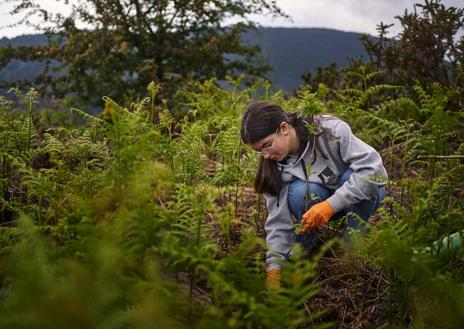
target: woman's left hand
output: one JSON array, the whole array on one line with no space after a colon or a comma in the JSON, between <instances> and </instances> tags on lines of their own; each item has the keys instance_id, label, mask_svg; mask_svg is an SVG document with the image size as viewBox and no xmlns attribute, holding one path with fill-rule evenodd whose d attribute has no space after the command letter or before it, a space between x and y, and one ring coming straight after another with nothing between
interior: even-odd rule
<instances>
[{"instance_id":1,"label":"woman's left hand","mask_svg":"<svg viewBox=\"0 0 464 329\"><path fill-rule=\"evenodd\" d=\"M317 204L316 204L309 209L302 217L301 225L300 234L303 234L313 229L318 227L323 224L327 223L334 213L334 212L328 201L323 201Z\"/></svg>"}]
</instances>

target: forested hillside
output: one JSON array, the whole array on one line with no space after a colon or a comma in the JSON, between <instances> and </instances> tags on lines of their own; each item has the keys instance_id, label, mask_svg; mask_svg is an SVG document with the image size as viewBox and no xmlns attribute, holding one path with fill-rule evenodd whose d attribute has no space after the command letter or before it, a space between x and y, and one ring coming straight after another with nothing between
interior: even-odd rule
<instances>
[{"instance_id":1,"label":"forested hillside","mask_svg":"<svg viewBox=\"0 0 464 329\"><path fill-rule=\"evenodd\" d=\"M304 82L300 76L306 71L314 72L317 67L325 67L334 62L340 67L346 67L349 58L358 58L362 55L368 56L359 40L361 34L326 29L306 28L266 28L262 27L241 36L246 44L259 46L270 67L270 71L264 74L275 87L290 93ZM0 80L11 80L26 79L30 80L37 76L46 65L15 60L0 71ZM44 36L36 35L25 35L10 39L6 38L0 39L0 46L10 45L14 46L27 45L45 45L47 41Z\"/></svg>"}]
</instances>

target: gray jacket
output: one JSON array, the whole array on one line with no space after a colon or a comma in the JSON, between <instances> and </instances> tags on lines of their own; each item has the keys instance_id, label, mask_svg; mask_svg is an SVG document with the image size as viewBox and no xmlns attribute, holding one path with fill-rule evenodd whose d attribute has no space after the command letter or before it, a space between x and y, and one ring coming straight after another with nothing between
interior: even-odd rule
<instances>
[{"instance_id":1,"label":"gray jacket","mask_svg":"<svg viewBox=\"0 0 464 329\"><path fill-rule=\"evenodd\" d=\"M377 194L379 186L385 185L388 177L380 156L376 150L353 135L350 126L345 122L337 118L328 116L316 116L315 120L320 127L327 129L330 133L323 133L317 137L321 150L314 147L314 137L310 137L305 149L296 162L287 165L278 163L279 170L282 175L283 186L278 197L264 193L269 214L265 224L267 234L266 239L268 249L266 260L267 269L276 268L281 268L291 252L295 237L294 230L294 223L289 208L287 199L289 183L296 177L306 182L303 166L307 168L307 178L309 182L321 184L330 189L335 190L334 194L327 199L335 214L363 200L369 200ZM340 177L349 167L354 171L351 177L341 187L337 184ZM324 153L326 158L320 154L320 150Z\"/></svg>"}]
</instances>

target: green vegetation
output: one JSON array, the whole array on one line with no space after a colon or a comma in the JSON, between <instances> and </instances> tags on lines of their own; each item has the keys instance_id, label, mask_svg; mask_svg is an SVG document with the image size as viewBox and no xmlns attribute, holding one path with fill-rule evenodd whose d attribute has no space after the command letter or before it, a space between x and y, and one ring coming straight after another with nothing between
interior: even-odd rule
<instances>
[{"instance_id":1,"label":"green vegetation","mask_svg":"<svg viewBox=\"0 0 464 329\"><path fill-rule=\"evenodd\" d=\"M365 89L330 90L323 86L315 93L303 92L297 97L286 100L281 93L271 94L267 84L258 84L239 92L239 81L233 91L225 91L208 81L181 93L178 101L187 112L176 119L172 108L154 106L151 100L157 91L156 85L150 84L147 98L127 109L104 96L105 108L98 118L74 108L67 121L46 110L32 111L36 91L18 96L24 105L19 109L3 99L1 110L1 251L1 321L3 327L58 327L71 320L75 327L151 327L154 321L166 327L266 327L298 328L322 325L323 314L308 313L304 306L317 292L318 281L314 279L319 258L305 259L304 253L297 253L286 269L283 289L275 291L264 286L263 239L259 234L265 215L260 200L249 214L243 208L256 164L257 156L239 143L240 112L258 92L287 108L298 108L305 114L330 112L347 119L362 138L381 149L390 176L389 196L380 212L380 224L371 226L367 237L356 242L346 255L352 263L366 262L388 277L389 295L379 297L385 310L382 321L422 328L443 320L443 313L429 311L430 301L447 311L445 328L452 328L463 320L461 250L434 255L420 251L434 241L462 229L464 206L462 195L464 179L462 117L451 116L444 110L446 99L437 85L435 94L429 95L417 86L418 103L404 96L384 99L382 95L402 88L375 84ZM417 110L398 116L391 113L392 104L402 114L400 105ZM359 108L375 95L367 111ZM323 101L331 91L336 99ZM153 115L159 117L158 124L151 124ZM76 119L85 120L85 125L75 125ZM422 121L413 119L418 112Z\"/></svg>"},{"instance_id":2,"label":"green vegetation","mask_svg":"<svg viewBox=\"0 0 464 329\"><path fill-rule=\"evenodd\" d=\"M251 155L244 157L237 133L240 112L256 88L226 93L210 82L197 86L200 91L185 93L182 97L190 111L175 123L169 108L153 108L150 99L156 91L156 85L149 85L149 97L129 108L123 108L105 96L105 108L99 119L76 109L71 111L87 123L78 127L69 121L64 125L49 125L53 119L41 121L47 111L30 111L36 92L32 90L22 98L26 109L14 108L4 101L1 110L1 180L2 184L0 245L2 268L0 274L1 290L0 327L45 327L149 327L153 326L170 327L296 327L311 320L299 304L313 294L316 286L309 284L315 263L296 256L292 266L300 276L299 281L287 280L287 289L277 292L265 289L262 255L263 241L255 233L254 226L244 222L235 205L250 177L241 172L251 172L257 159ZM216 175L208 177L204 169L208 155L217 166ZM156 113L160 117L159 124L153 125L150 119Z\"/></svg>"}]
</instances>

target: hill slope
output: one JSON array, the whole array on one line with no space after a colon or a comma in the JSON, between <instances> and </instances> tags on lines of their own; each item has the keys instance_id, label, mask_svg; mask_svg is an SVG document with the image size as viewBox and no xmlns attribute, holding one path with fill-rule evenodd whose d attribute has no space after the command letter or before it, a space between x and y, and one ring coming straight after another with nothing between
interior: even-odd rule
<instances>
[{"instance_id":1,"label":"hill slope","mask_svg":"<svg viewBox=\"0 0 464 329\"><path fill-rule=\"evenodd\" d=\"M263 55L267 57L269 62L270 66L274 68L274 72L267 74L275 87L290 91L298 87L302 82L300 77L302 73L309 70L313 71L318 66L324 67L335 61L341 67L347 65L347 59L351 57L359 57L366 54L361 43L358 39L362 34L327 29L305 28L260 28L257 33L250 33L247 37L247 42L255 43L261 46Z\"/></svg>"}]
</instances>

